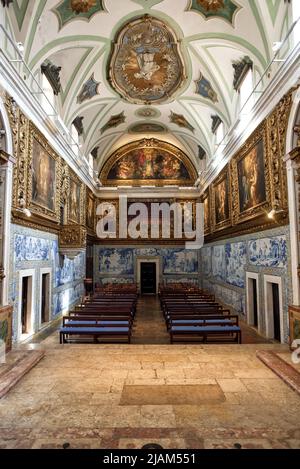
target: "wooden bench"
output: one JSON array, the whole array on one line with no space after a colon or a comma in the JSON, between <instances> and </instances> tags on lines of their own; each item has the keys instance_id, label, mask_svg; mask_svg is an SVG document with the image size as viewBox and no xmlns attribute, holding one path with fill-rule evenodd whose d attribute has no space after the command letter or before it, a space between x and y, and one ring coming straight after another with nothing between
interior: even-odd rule
<instances>
[{"instance_id":1,"label":"wooden bench","mask_svg":"<svg viewBox=\"0 0 300 469\"><path fill-rule=\"evenodd\" d=\"M98 338L105 339L110 341L125 341L130 343L131 339L131 327L102 327L91 325L86 325L83 327L67 326L60 328L60 344L68 343L70 336L84 336L93 337L94 343L98 343Z\"/></svg>"},{"instance_id":2,"label":"wooden bench","mask_svg":"<svg viewBox=\"0 0 300 469\"><path fill-rule=\"evenodd\" d=\"M195 341L202 337L202 343L208 343L208 338L210 342L231 342L241 344L241 328L237 326L219 325L209 325L201 326L195 325L193 326L171 326L170 331L170 341L172 345L175 342L182 342Z\"/></svg>"}]
</instances>

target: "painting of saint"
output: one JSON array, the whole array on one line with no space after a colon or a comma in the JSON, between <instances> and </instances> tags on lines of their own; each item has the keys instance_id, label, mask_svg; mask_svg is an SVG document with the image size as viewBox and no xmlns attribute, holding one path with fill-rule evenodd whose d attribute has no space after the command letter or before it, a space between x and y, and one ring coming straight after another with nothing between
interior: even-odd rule
<instances>
[{"instance_id":1,"label":"painting of saint","mask_svg":"<svg viewBox=\"0 0 300 469\"><path fill-rule=\"evenodd\" d=\"M73 222L79 223L80 219L80 186L74 180L70 179L70 186L69 207L69 216L70 220L75 221Z\"/></svg>"},{"instance_id":2,"label":"painting of saint","mask_svg":"<svg viewBox=\"0 0 300 469\"><path fill-rule=\"evenodd\" d=\"M37 204L54 212L55 210L55 197L56 175L55 176L56 163L54 159L50 156L39 142L35 139L33 139L32 152L32 202Z\"/></svg>"},{"instance_id":3,"label":"painting of saint","mask_svg":"<svg viewBox=\"0 0 300 469\"><path fill-rule=\"evenodd\" d=\"M226 221L229 217L229 211L228 184L228 180L229 179L225 178L215 187L215 202L216 224L222 223L222 222Z\"/></svg>"},{"instance_id":4,"label":"painting of saint","mask_svg":"<svg viewBox=\"0 0 300 469\"><path fill-rule=\"evenodd\" d=\"M240 213L264 203L266 200L266 186L265 179L264 156L264 147L263 140L260 140L256 146L243 158L238 163L238 173L239 195Z\"/></svg>"},{"instance_id":5,"label":"painting of saint","mask_svg":"<svg viewBox=\"0 0 300 469\"><path fill-rule=\"evenodd\" d=\"M209 227L209 199L207 196L204 201L204 227L206 231Z\"/></svg>"},{"instance_id":6,"label":"painting of saint","mask_svg":"<svg viewBox=\"0 0 300 469\"><path fill-rule=\"evenodd\" d=\"M87 226L91 228L94 228L94 201L92 197L88 196L87 199L87 210L86 214Z\"/></svg>"}]
</instances>

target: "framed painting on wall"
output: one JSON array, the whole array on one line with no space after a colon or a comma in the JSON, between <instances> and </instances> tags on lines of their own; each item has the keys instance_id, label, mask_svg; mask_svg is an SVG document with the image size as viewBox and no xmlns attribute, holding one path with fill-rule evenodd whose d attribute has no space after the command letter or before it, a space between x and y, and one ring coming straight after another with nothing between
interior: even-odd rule
<instances>
[{"instance_id":1,"label":"framed painting on wall","mask_svg":"<svg viewBox=\"0 0 300 469\"><path fill-rule=\"evenodd\" d=\"M211 226L210 213L211 213L210 208L210 192L208 188L204 193L201 198L201 201L203 205L204 219L204 234L206 235L210 234L211 230Z\"/></svg>"},{"instance_id":2,"label":"framed painting on wall","mask_svg":"<svg viewBox=\"0 0 300 469\"><path fill-rule=\"evenodd\" d=\"M95 200L93 194L89 191L87 192L86 207L86 226L91 229L94 230L95 230Z\"/></svg>"},{"instance_id":3,"label":"framed painting on wall","mask_svg":"<svg viewBox=\"0 0 300 469\"><path fill-rule=\"evenodd\" d=\"M57 219L59 215L59 191L57 190L59 186L59 158L49 145L46 140L35 127L31 123L30 127L29 146L28 173L28 189L27 196L30 210L42 215Z\"/></svg>"},{"instance_id":4,"label":"framed painting on wall","mask_svg":"<svg viewBox=\"0 0 300 469\"><path fill-rule=\"evenodd\" d=\"M243 148L232 160L232 192L234 199L233 207L234 209L234 218L236 223L240 223L257 217L264 214L270 206L270 185L269 162L266 131L266 125L263 123L247 141Z\"/></svg>"},{"instance_id":5,"label":"framed painting on wall","mask_svg":"<svg viewBox=\"0 0 300 469\"><path fill-rule=\"evenodd\" d=\"M69 191L69 222L79 224L80 222L80 218L81 196L81 185L79 180L71 175L70 174Z\"/></svg>"},{"instance_id":6,"label":"framed painting on wall","mask_svg":"<svg viewBox=\"0 0 300 469\"><path fill-rule=\"evenodd\" d=\"M220 230L226 228L231 225L231 196L230 175L229 170L227 165L226 167L221 173L213 184L212 187L212 204L213 226L213 230Z\"/></svg>"}]
</instances>

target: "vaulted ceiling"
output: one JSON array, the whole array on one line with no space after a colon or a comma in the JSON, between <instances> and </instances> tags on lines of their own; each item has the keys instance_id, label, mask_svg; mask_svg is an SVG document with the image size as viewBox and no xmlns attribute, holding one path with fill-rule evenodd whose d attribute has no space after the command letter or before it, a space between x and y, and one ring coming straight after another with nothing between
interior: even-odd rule
<instances>
[{"instance_id":1,"label":"vaulted ceiling","mask_svg":"<svg viewBox=\"0 0 300 469\"><path fill-rule=\"evenodd\" d=\"M83 151L86 155L98 146L97 167L100 169L113 150L142 136L160 138L181 147L190 157L197 169L199 167L198 144L202 147L210 158L214 152L214 141L211 129L212 115L219 115L228 130L236 118L237 95L233 87L234 70L232 64L247 56L252 60L255 77L260 77L271 59L273 43L280 40L288 29L288 3L281 0L87 0L88 12L75 14L69 6L85 2L64 0L15 0L9 9L9 21L8 28L15 39L24 45L24 56L34 74L40 79L41 64L47 59L62 69L60 73L62 89L58 97L58 104L61 116L68 127L77 116L83 117ZM122 25L145 14L151 15L169 26L178 41L184 69L182 73L182 86L177 88L168 100L147 105L128 101L108 82L112 46Z\"/></svg>"}]
</instances>

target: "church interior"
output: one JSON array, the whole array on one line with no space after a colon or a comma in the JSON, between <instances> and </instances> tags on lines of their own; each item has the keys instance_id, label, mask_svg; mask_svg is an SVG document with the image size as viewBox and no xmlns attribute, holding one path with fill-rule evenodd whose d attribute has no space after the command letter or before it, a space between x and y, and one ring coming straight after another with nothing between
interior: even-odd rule
<instances>
[{"instance_id":1,"label":"church interior","mask_svg":"<svg viewBox=\"0 0 300 469\"><path fill-rule=\"evenodd\" d=\"M0 449L140 449L146 446L168 449L300 449L300 60L300 1L292 0L0 0Z\"/></svg>"}]
</instances>

